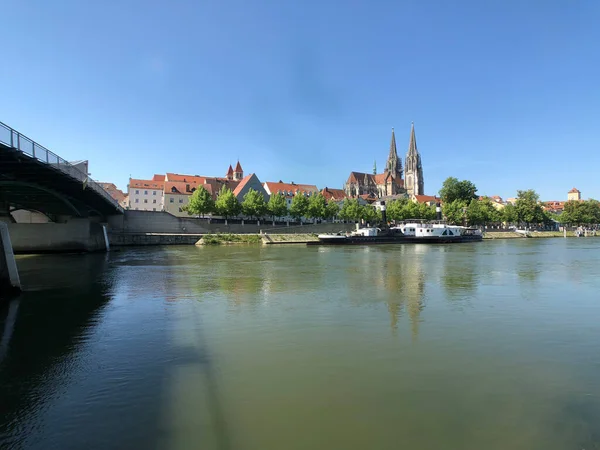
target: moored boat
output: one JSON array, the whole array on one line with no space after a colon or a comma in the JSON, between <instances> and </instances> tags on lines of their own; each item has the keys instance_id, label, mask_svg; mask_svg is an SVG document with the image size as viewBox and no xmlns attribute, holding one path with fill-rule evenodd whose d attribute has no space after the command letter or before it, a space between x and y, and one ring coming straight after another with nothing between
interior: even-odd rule
<instances>
[{"instance_id":1,"label":"moored boat","mask_svg":"<svg viewBox=\"0 0 600 450\"><path fill-rule=\"evenodd\" d=\"M377 227L370 227L358 228L354 231L345 233L341 232L333 234L318 234L318 241L308 243L308 245L356 245L410 243L457 243L482 241L483 236L480 230L463 226L449 225L441 221L430 223L423 223L416 221L407 222L401 225L391 227L387 225L386 218L385 205L382 205L382 224Z\"/></svg>"}]
</instances>

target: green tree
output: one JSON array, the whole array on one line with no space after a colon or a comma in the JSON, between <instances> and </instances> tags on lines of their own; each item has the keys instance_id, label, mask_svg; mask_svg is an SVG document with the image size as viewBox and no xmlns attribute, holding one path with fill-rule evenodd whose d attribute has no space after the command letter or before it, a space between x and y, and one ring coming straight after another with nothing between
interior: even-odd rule
<instances>
[{"instance_id":1,"label":"green tree","mask_svg":"<svg viewBox=\"0 0 600 450\"><path fill-rule=\"evenodd\" d=\"M251 188L250 188L246 194L244 195L244 199L241 205L243 213L250 218L254 217L258 219L259 217L263 217L267 212L267 205L265 201L264 196L259 192Z\"/></svg>"},{"instance_id":2,"label":"green tree","mask_svg":"<svg viewBox=\"0 0 600 450\"><path fill-rule=\"evenodd\" d=\"M463 224L465 216L465 210L467 206L466 202L462 200L455 200L450 203L444 203L443 208L443 214L446 218L446 219L450 224L461 225Z\"/></svg>"},{"instance_id":3,"label":"green tree","mask_svg":"<svg viewBox=\"0 0 600 450\"><path fill-rule=\"evenodd\" d=\"M308 213L309 199L305 195L305 194L301 192L297 192L295 196L293 197L292 202L290 208L290 213L295 219L299 220L303 217L306 217Z\"/></svg>"},{"instance_id":4,"label":"green tree","mask_svg":"<svg viewBox=\"0 0 600 450\"><path fill-rule=\"evenodd\" d=\"M404 220L413 219L421 219L421 212L419 204L415 202L408 200L402 209L402 213L404 217Z\"/></svg>"},{"instance_id":5,"label":"green tree","mask_svg":"<svg viewBox=\"0 0 600 450\"><path fill-rule=\"evenodd\" d=\"M437 217L436 216L435 206L431 206L425 203L421 203L418 207L419 218L425 220L433 220Z\"/></svg>"},{"instance_id":6,"label":"green tree","mask_svg":"<svg viewBox=\"0 0 600 450\"><path fill-rule=\"evenodd\" d=\"M381 212L372 205L365 205L360 208L361 212L360 213L360 218L364 220L368 223L372 225L380 221L381 217Z\"/></svg>"},{"instance_id":7,"label":"green tree","mask_svg":"<svg viewBox=\"0 0 600 450\"><path fill-rule=\"evenodd\" d=\"M241 210L241 206L238 200L233 193L227 186L223 186L219 192L217 199L215 203L215 209L218 214L226 218L233 216L237 216Z\"/></svg>"},{"instance_id":8,"label":"green tree","mask_svg":"<svg viewBox=\"0 0 600 450\"><path fill-rule=\"evenodd\" d=\"M596 224L600 223L600 203L597 201L592 199L587 201L569 201L564 204L564 210L560 217L562 223L578 225L592 224Z\"/></svg>"},{"instance_id":9,"label":"green tree","mask_svg":"<svg viewBox=\"0 0 600 450\"><path fill-rule=\"evenodd\" d=\"M476 186L471 182L467 180L460 181L454 177L449 177L444 182L439 192L442 202L448 204L458 200L465 202L465 204L469 204L472 199L477 198L476 194L477 190Z\"/></svg>"},{"instance_id":10,"label":"green tree","mask_svg":"<svg viewBox=\"0 0 600 450\"><path fill-rule=\"evenodd\" d=\"M309 198L308 207L307 211L308 217L315 219L324 219L327 215L327 202L324 196L320 192L313 195Z\"/></svg>"},{"instance_id":11,"label":"green tree","mask_svg":"<svg viewBox=\"0 0 600 450\"><path fill-rule=\"evenodd\" d=\"M488 220L487 211L482 207L482 202L477 199L472 199L468 205L466 213L469 225L481 225L485 224Z\"/></svg>"},{"instance_id":12,"label":"green tree","mask_svg":"<svg viewBox=\"0 0 600 450\"><path fill-rule=\"evenodd\" d=\"M532 223L540 223L544 221L543 209L539 201L539 196L535 191L530 189L531 190L517 190L517 199L515 204L515 208L517 216L517 220L528 225Z\"/></svg>"},{"instance_id":13,"label":"green tree","mask_svg":"<svg viewBox=\"0 0 600 450\"><path fill-rule=\"evenodd\" d=\"M284 196L280 193L276 193L271 195L267 206L269 214L273 217L273 220L275 220L275 217L283 217L288 214L288 210L286 200Z\"/></svg>"},{"instance_id":14,"label":"green tree","mask_svg":"<svg viewBox=\"0 0 600 450\"><path fill-rule=\"evenodd\" d=\"M344 220L357 221L361 219L363 215L362 208L357 199L345 199L339 212L338 216Z\"/></svg>"},{"instance_id":15,"label":"green tree","mask_svg":"<svg viewBox=\"0 0 600 450\"><path fill-rule=\"evenodd\" d=\"M486 197L479 201L483 216L485 220L484 224L494 223L498 223L502 220L501 216L501 212L495 207L491 199Z\"/></svg>"},{"instance_id":16,"label":"green tree","mask_svg":"<svg viewBox=\"0 0 600 450\"><path fill-rule=\"evenodd\" d=\"M194 192L191 197L186 209L189 215L203 215L213 212L215 209L215 203L211 195L203 186L199 186Z\"/></svg>"},{"instance_id":17,"label":"green tree","mask_svg":"<svg viewBox=\"0 0 600 450\"><path fill-rule=\"evenodd\" d=\"M398 199L387 202L386 207L386 215L389 220L404 220L403 211L403 206L409 201L406 199Z\"/></svg>"},{"instance_id":18,"label":"green tree","mask_svg":"<svg viewBox=\"0 0 600 450\"><path fill-rule=\"evenodd\" d=\"M332 219L335 218L338 214L340 210L340 208L338 204L332 199L327 203L326 210L326 216L324 216L328 219Z\"/></svg>"},{"instance_id":19,"label":"green tree","mask_svg":"<svg viewBox=\"0 0 600 450\"><path fill-rule=\"evenodd\" d=\"M516 223L518 220L517 212L515 207L514 205L509 203L503 209L501 213L501 220L506 223L510 224L511 223Z\"/></svg>"}]
</instances>

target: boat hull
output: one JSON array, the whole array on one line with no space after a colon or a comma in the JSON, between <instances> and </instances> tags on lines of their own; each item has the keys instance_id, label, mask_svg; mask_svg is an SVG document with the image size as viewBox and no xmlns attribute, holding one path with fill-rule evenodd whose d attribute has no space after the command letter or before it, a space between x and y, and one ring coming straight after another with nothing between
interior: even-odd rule
<instances>
[{"instance_id":1,"label":"boat hull","mask_svg":"<svg viewBox=\"0 0 600 450\"><path fill-rule=\"evenodd\" d=\"M478 242L483 240L482 235L469 235L467 236L429 236L425 237L407 236L349 236L342 238L338 236L330 238L320 237L319 241L309 242L306 245L366 245L389 244L442 244L457 243Z\"/></svg>"}]
</instances>

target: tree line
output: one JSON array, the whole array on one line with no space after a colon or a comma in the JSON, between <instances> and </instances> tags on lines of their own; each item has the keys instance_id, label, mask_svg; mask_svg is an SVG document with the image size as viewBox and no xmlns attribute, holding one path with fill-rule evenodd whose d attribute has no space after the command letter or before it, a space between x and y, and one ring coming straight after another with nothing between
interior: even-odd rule
<instances>
[{"instance_id":1,"label":"tree line","mask_svg":"<svg viewBox=\"0 0 600 450\"><path fill-rule=\"evenodd\" d=\"M235 217L241 214L247 217L259 219L270 216L273 220L278 217L284 217L289 215L296 219L300 219L303 217L315 219L327 219L335 217L339 211L338 205L333 201L327 201L320 192L308 197L302 194L294 195L289 210L285 196L279 193L271 195L268 202L260 192L250 189L244 196L241 203L229 188L223 185L215 201L211 195L203 186L199 186L192 195L188 204L183 209L191 215L198 215L215 214L226 218Z\"/></svg>"}]
</instances>

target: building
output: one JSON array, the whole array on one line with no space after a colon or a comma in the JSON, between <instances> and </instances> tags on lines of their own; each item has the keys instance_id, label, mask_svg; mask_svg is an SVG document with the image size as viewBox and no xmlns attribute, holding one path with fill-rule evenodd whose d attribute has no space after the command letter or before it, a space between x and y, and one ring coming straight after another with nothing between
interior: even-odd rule
<instances>
[{"instance_id":1,"label":"building","mask_svg":"<svg viewBox=\"0 0 600 450\"><path fill-rule=\"evenodd\" d=\"M291 206L292 200L295 195L301 194L309 197L318 193L319 191L316 185L290 183L285 183L281 181L275 182L265 182L263 186L268 195L280 194L285 197L288 208Z\"/></svg>"},{"instance_id":2,"label":"building","mask_svg":"<svg viewBox=\"0 0 600 450\"><path fill-rule=\"evenodd\" d=\"M409 196L416 195L424 195L424 181L421 157L417 148L416 138L414 128L414 122L411 125L411 132L408 152L406 157L405 170L405 189Z\"/></svg>"},{"instance_id":3,"label":"building","mask_svg":"<svg viewBox=\"0 0 600 450\"><path fill-rule=\"evenodd\" d=\"M124 203L126 196L124 192L117 188L117 187L114 183L100 182L96 183L99 185L106 191L110 194L112 198L118 201L121 206Z\"/></svg>"},{"instance_id":4,"label":"building","mask_svg":"<svg viewBox=\"0 0 600 450\"><path fill-rule=\"evenodd\" d=\"M406 159L405 170L403 174L402 160L398 157L394 129L392 129L392 134L389 153L383 173L377 174L375 164L372 174L360 172L351 172L344 186L344 190L347 196L353 198L359 197L372 203L379 198L407 193L409 194L424 195L424 182L421 158L417 148L413 123L411 127L411 134Z\"/></svg>"},{"instance_id":5,"label":"building","mask_svg":"<svg viewBox=\"0 0 600 450\"><path fill-rule=\"evenodd\" d=\"M329 201L333 201L341 205L348 197L343 189L334 189L326 187L320 191L325 199L329 202Z\"/></svg>"},{"instance_id":6,"label":"building","mask_svg":"<svg viewBox=\"0 0 600 450\"><path fill-rule=\"evenodd\" d=\"M435 206L442 203L440 198L436 196L422 195L414 195L414 194L410 196L411 201L421 204L421 203L426 204L429 206Z\"/></svg>"},{"instance_id":7,"label":"building","mask_svg":"<svg viewBox=\"0 0 600 450\"><path fill-rule=\"evenodd\" d=\"M240 203L244 200L244 196L252 189L260 193L263 197L266 202L270 201L269 200L269 195L265 189L263 185L256 175L253 173L248 175L242 179L233 191L233 193Z\"/></svg>"},{"instance_id":8,"label":"building","mask_svg":"<svg viewBox=\"0 0 600 450\"><path fill-rule=\"evenodd\" d=\"M572 188L568 193L567 197L568 201L580 201L581 199L581 192L577 189L576 188Z\"/></svg>"},{"instance_id":9,"label":"building","mask_svg":"<svg viewBox=\"0 0 600 450\"><path fill-rule=\"evenodd\" d=\"M145 211L162 211L164 203L164 195L163 195L165 180L164 182L164 175L154 175L153 180L132 179L130 178L128 186L129 209Z\"/></svg>"}]
</instances>

